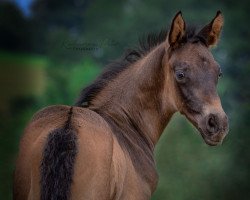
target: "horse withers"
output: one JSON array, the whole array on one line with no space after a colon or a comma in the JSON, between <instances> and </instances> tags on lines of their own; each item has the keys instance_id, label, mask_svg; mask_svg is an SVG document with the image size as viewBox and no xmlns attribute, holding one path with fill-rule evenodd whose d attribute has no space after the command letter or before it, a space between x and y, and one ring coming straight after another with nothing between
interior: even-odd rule
<instances>
[{"instance_id":1,"label":"horse withers","mask_svg":"<svg viewBox=\"0 0 250 200\"><path fill-rule=\"evenodd\" d=\"M20 148L15 170L14 191L14 199L19 200L68 200L146 200L150 198L156 187L158 178L153 155L154 148L158 141L164 129L175 112L181 112L198 129L205 142L209 145L215 145L220 144L228 131L228 120L216 90L216 86L221 73L219 65L214 59L209 48L218 42L223 23L222 15L219 10L213 20L199 31L187 27L180 11L173 20L169 31L162 31L157 35L149 35L147 40L138 49L129 51L119 60L110 64L107 70L100 75L94 82L83 90L77 102L74 106L57 105L48 107L36 113L26 128L20 143Z\"/></svg>"}]
</instances>

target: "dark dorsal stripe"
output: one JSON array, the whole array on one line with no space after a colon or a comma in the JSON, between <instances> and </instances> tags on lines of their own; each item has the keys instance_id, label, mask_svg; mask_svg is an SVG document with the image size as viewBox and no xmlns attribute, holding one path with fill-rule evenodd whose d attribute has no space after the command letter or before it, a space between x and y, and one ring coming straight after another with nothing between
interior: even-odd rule
<instances>
[{"instance_id":1,"label":"dark dorsal stripe","mask_svg":"<svg viewBox=\"0 0 250 200\"><path fill-rule=\"evenodd\" d=\"M69 115L64 127L53 130L48 136L47 141L44 148L43 157L40 168L41 172L41 200L46 200L50 199L52 200L61 199L65 200L70 199L70 189L72 181L73 175L73 168L75 159L77 152L77 136L76 132L72 129L71 124L71 119L73 106L71 108L68 115Z\"/></svg>"}]
</instances>

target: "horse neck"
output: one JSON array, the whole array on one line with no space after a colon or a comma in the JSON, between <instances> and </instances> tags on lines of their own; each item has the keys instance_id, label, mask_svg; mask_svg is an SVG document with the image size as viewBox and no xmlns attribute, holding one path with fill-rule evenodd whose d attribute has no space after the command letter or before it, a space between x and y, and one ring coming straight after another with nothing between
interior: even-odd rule
<instances>
[{"instance_id":1,"label":"horse neck","mask_svg":"<svg viewBox=\"0 0 250 200\"><path fill-rule=\"evenodd\" d=\"M171 109L170 101L170 96L166 95L165 70L162 66L162 62L165 52L165 47L163 43L150 52L146 56L129 67L108 84L93 101L90 108L96 111L110 121L125 134L131 133L134 137L147 143L152 148L154 147L173 113L173 109Z\"/></svg>"}]
</instances>

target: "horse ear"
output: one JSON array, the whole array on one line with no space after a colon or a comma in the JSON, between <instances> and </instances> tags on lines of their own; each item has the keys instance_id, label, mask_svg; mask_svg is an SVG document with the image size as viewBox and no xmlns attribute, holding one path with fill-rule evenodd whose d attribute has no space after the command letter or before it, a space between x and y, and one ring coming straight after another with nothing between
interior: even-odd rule
<instances>
[{"instance_id":1,"label":"horse ear","mask_svg":"<svg viewBox=\"0 0 250 200\"><path fill-rule=\"evenodd\" d=\"M185 34L185 22L182 16L182 14L180 10L175 16L173 20L172 21L171 28L169 32L168 39L169 45L172 47L177 46L179 42L180 42L182 38Z\"/></svg>"},{"instance_id":2,"label":"horse ear","mask_svg":"<svg viewBox=\"0 0 250 200\"><path fill-rule=\"evenodd\" d=\"M217 13L213 20L201 30L198 34L198 36L202 37L205 41L208 46L209 47L210 47L217 44L219 39L220 34L223 24L224 21L223 18L221 11L217 11Z\"/></svg>"}]
</instances>

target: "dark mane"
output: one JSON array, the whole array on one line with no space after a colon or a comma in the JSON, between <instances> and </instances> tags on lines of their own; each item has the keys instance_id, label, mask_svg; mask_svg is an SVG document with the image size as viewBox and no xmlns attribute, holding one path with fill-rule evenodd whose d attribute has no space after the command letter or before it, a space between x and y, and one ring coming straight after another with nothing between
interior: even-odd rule
<instances>
[{"instance_id":1,"label":"dark mane","mask_svg":"<svg viewBox=\"0 0 250 200\"><path fill-rule=\"evenodd\" d=\"M107 66L105 71L91 84L82 90L78 99L75 104L75 106L86 107L90 106L91 102L106 85L111 81L116 78L118 74L125 70L132 64L144 57L148 53L155 47L165 41L167 37L168 31L167 29L163 29L158 33L149 33L146 37L142 37L139 41L139 46L135 49L130 49L126 50L123 56L119 59L114 61ZM182 44L189 42L187 41L196 42L200 41L200 42L204 43L203 38L196 36L196 27L187 27L186 34L183 38Z\"/></svg>"}]
</instances>

